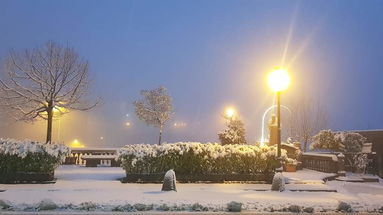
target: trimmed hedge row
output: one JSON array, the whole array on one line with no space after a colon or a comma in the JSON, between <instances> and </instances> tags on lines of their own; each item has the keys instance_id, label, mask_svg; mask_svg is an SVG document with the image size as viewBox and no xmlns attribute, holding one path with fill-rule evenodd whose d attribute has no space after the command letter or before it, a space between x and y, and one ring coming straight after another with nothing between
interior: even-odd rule
<instances>
[{"instance_id":1,"label":"trimmed hedge row","mask_svg":"<svg viewBox=\"0 0 383 215\"><path fill-rule=\"evenodd\" d=\"M262 147L251 145L222 145L215 143L206 143L180 142L180 143L156 145L144 144L127 145L118 151L118 155L127 174L140 174L163 173L170 169L174 169L177 174L184 175L221 175L244 174L261 174L273 173L278 164L276 157L276 147ZM283 150L283 158L286 158L286 154Z\"/></svg>"},{"instance_id":2,"label":"trimmed hedge row","mask_svg":"<svg viewBox=\"0 0 383 215\"><path fill-rule=\"evenodd\" d=\"M0 139L0 175L3 175L2 180L9 180L14 179L21 175L32 174L50 175L53 174L54 170L65 158L70 152L69 148L63 145L57 144L44 144L36 142L30 141L19 141L11 139Z\"/></svg>"}]
</instances>

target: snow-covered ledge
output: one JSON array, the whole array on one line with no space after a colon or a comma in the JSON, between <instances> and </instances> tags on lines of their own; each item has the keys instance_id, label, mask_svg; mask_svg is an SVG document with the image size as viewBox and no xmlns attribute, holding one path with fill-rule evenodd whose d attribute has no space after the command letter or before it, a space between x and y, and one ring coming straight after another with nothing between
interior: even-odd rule
<instances>
[{"instance_id":1,"label":"snow-covered ledge","mask_svg":"<svg viewBox=\"0 0 383 215\"><path fill-rule=\"evenodd\" d=\"M321 153L309 152L306 152L302 153L302 155L315 156L323 157L327 157L332 158L333 161L337 162L338 160L338 156L335 154Z\"/></svg>"},{"instance_id":2,"label":"snow-covered ledge","mask_svg":"<svg viewBox=\"0 0 383 215\"><path fill-rule=\"evenodd\" d=\"M336 173L339 175L344 175L344 155L341 153L337 155L337 154L328 153L312 152L305 152L307 153L302 153L302 164L304 168L306 168L318 171L329 173Z\"/></svg>"}]
</instances>

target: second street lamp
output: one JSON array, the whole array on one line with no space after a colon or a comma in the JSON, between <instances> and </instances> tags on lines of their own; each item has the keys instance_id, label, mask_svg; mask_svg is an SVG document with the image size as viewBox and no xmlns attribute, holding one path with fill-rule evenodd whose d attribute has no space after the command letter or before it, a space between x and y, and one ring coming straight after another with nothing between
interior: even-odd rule
<instances>
[{"instance_id":1,"label":"second street lamp","mask_svg":"<svg viewBox=\"0 0 383 215\"><path fill-rule=\"evenodd\" d=\"M277 143L277 157L280 158L281 156L281 115L281 111L280 98L281 92L287 89L290 83L290 78L286 70L282 68L278 68L269 74L268 79L268 84L271 89L276 93L277 97L277 124L278 128Z\"/></svg>"}]
</instances>

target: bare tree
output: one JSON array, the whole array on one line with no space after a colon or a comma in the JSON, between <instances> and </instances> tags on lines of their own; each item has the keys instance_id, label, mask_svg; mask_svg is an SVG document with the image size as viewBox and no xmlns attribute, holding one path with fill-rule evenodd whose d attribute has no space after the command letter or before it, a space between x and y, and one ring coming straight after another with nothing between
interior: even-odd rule
<instances>
[{"instance_id":1,"label":"bare tree","mask_svg":"<svg viewBox=\"0 0 383 215\"><path fill-rule=\"evenodd\" d=\"M97 102L91 104L82 100L88 93L89 80L88 77L88 63L80 58L72 48L61 46L53 42L47 42L43 47L33 49L18 53L11 51L4 64L5 77L0 80L0 96L2 109L7 111L14 119L29 122L39 119L47 120L47 128L46 143L52 143L52 126L55 112L61 115L69 112L72 110L89 110L95 106Z\"/></svg>"},{"instance_id":2,"label":"bare tree","mask_svg":"<svg viewBox=\"0 0 383 215\"><path fill-rule=\"evenodd\" d=\"M291 110L290 122L289 123L290 131L290 136L294 141L298 141L303 143L303 150L307 151L309 145L312 141L313 136L319 132L327 127L327 113L325 109L321 104L310 99L304 96L300 96L295 99L290 106Z\"/></svg>"},{"instance_id":3,"label":"bare tree","mask_svg":"<svg viewBox=\"0 0 383 215\"><path fill-rule=\"evenodd\" d=\"M135 111L140 120L142 120L148 125L152 125L159 128L159 140L158 144L161 144L162 134L165 123L170 119L173 110L172 105L172 99L167 93L167 89L163 87L158 88L153 90L141 90L142 99L134 102L135 107Z\"/></svg>"}]
</instances>

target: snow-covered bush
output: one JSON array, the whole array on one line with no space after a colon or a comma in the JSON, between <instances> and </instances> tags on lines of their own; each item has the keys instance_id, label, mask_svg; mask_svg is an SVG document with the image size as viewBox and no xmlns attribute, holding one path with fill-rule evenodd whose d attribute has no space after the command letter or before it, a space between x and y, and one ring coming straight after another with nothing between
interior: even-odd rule
<instances>
[{"instance_id":1,"label":"snow-covered bush","mask_svg":"<svg viewBox=\"0 0 383 215\"><path fill-rule=\"evenodd\" d=\"M362 147L363 145L367 140L367 139L358 133L350 132L340 132L336 134L340 139L342 143L341 148L341 149L343 152L352 153L358 153L362 151Z\"/></svg>"},{"instance_id":2,"label":"snow-covered bush","mask_svg":"<svg viewBox=\"0 0 383 215\"><path fill-rule=\"evenodd\" d=\"M37 210L39 211L50 210L54 210L58 208L57 204L51 200L49 199L45 199L41 201L38 204Z\"/></svg>"},{"instance_id":3,"label":"snow-covered bush","mask_svg":"<svg viewBox=\"0 0 383 215\"><path fill-rule=\"evenodd\" d=\"M122 162L122 166L127 173L162 173L173 168L176 174L248 174L273 172L278 163L277 158L276 147L262 147L251 145L222 145L215 143L179 142L180 143L155 145L143 144L127 145L118 151L118 157ZM286 151L282 150L283 159L286 159Z\"/></svg>"},{"instance_id":4,"label":"snow-covered bush","mask_svg":"<svg viewBox=\"0 0 383 215\"><path fill-rule=\"evenodd\" d=\"M230 119L228 123L227 124L227 128L223 131L218 134L219 139L222 145L233 144L246 144L245 130L244 125L242 121L238 119Z\"/></svg>"},{"instance_id":5,"label":"snow-covered bush","mask_svg":"<svg viewBox=\"0 0 383 215\"><path fill-rule=\"evenodd\" d=\"M11 207L11 203L5 200L5 201L0 199L0 209L7 209Z\"/></svg>"},{"instance_id":6,"label":"snow-covered bush","mask_svg":"<svg viewBox=\"0 0 383 215\"><path fill-rule=\"evenodd\" d=\"M96 210L98 206L98 204L91 201L87 201L89 202L83 202L79 205L79 209L81 210L92 211Z\"/></svg>"},{"instance_id":7,"label":"snow-covered bush","mask_svg":"<svg viewBox=\"0 0 383 215\"><path fill-rule=\"evenodd\" d=\"M11 174L17 172L28 172L45 173L49 173L53 171L60 163L64 161L66 156L70 154L70 149L64 145L58 144L45 144L32 141L20 141L12 139L0 139L0 174Z\"/></svg>"},{"instance_id":8,"label":"snow-covered bush","mask_svg":"<svg viewBox=\"0 0 383 215\"><path fill-rule=\"evenodd\" d=\"M339 202L337 209L338 211L345 212L349 212L349 213L353 211L353 210L350 204L349 204L345 202L341 201L342 202Z\"/></svg>"},{"instance_id":9,"label":"snow-covered bush","mask_svg":"<svg viewBox=\"0 0 383 215\"><path fill-rule=\"evenodd\" d=\"M303 210L304 213L314 213L314 211L315 211L313 207L305 207Z\"/></svg>"},{"instance_id":10,"label":"snow-covered bush","mask_svg":"<svg viewBox=\"0 0 383 215\"><path fill-rule=\"evenodd\" d=\"M314 141L312 145L310 145L310 149L314 150L317 149L335 151L340 151L342 147L342 143L341 139L337 134L337 133L330 130L323 130L313 137L313 141Z\"/></svg>"},{"instance_id":11,"label":"snow-covered bush","mask_svg":"<svg viewBox=\"0 0 383 215\"><path fill-rule=\"evenodd\" d=\"M321 130L318 134L314 136L314 142L311 146L311 149L321 149L333 151L337 151L349 153L357 153L361 152L363 144L368 140L358 133L350 132L334 132L330 130Z\"/></svg>"},{"instance_id":12,"label":"snow-covered bush","mask_svg":"<svg viewBox=\"0 0 383 215\"><path fill-rule=\"evenodd\" d=\"M286 158L285 161L286 165L287 164L297 165L298 163L299 162L295 159L291 158Z\"/></svg>"},{"instance_id":13,"label":"snow-covered bush","mask_svg":"<svg viewBox=\"0 0 383 215\"><path fill-rule=\"evenodd\" d=\"M195 211L199 212L204 211L208 211L209 209L209 208L198 203L196 203L192 205L191 208L192 211Z\"/></svg>"},{"instance_id":14,"label":"snow-covered bush","mask_svg":"<svg viewBox=\"0 0 383 215\"><path fill-rule=\"evenodd\" d=\"M293 213L299 213L303 210L302 209L300 206L296 205L290 205L288 208L289 211Z\"/></svg>"}]
</instances>

